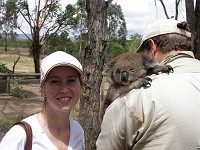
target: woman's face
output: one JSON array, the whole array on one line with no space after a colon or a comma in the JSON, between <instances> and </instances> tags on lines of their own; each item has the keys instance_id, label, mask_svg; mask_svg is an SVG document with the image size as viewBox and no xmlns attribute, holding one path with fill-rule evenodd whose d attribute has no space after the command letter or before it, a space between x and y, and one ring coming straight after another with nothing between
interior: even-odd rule
<instances>
[{"instance_id":1,"label":"woman's face","mask_svg":"<svg viewBox=\"0 0 200 150\"><path fill-rule=\"evenodd\" d=\"M80 97L81 90L81 86L79 78L79 73L74 69L70 67L62 66L58 66L60 67L56 67L51 70L48 75L42 86L42 93L44 96L46 100L46 110L49 107L54 110L56 111L69 112L72 108L78 101Z\"/></svg>"}]
</instances>

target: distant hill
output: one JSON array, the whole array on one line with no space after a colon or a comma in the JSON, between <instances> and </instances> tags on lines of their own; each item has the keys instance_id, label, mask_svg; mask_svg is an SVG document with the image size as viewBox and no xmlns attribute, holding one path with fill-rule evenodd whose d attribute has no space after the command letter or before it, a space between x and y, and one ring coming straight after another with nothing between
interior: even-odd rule
<instances>
[{"instance_id":1,"label":"distant hill","mask_svg":"<svg viewBox=\"0 0 200 150\"><path fill-rule=\"evenodd\" d=\"M27 40L27 37L23 34L18 34L17 39L22 40ZM76 40L74 36L68 36L68 39L69 37L72 41L76 41ZM31 34L27 34L27 35L31 40L32 38Z\"/></svg>"},{"instance_id":2,"label":"distant hill","mask_svg":"<svg viewBox=\"0 0 200 150\"><path fill-rule=\"evenodd\" d=\"M17 39L26 40L27 40L27 37L23 34L18 34ZM32 39L31 34L27 34L28 37Z\"/></svg>"}]
</instances>

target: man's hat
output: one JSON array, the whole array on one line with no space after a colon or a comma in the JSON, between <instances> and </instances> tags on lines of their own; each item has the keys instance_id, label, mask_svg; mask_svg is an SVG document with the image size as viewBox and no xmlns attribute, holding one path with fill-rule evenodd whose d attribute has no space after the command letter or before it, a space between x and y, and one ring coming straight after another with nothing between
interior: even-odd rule
<instances>
[{"instance_id":1,"label":"man's hat","mask_svg":"<svg viewBox=\"0 0 200 150\"><path fill-rule=\"evenodd\" d=\"M165 34L173 33L177 33L183 35L187 37L191 37L191 33L190 32L177 27L178 21L173 19L164 19L154 22L147 26L147 27L143 35L140 46L138 47L137 52L141 51L142 50L141 47L144 41L153 37Z\"/></svg>"}]
</instances>

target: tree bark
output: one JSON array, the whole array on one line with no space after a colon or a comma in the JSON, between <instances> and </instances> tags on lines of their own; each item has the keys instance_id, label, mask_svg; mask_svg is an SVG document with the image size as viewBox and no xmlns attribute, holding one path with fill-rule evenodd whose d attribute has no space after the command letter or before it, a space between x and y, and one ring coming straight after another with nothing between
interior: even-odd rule
<instances>
[{"instance_id":1,"label":"tree bark","mask_svg":"<svg viewBox=\"0 0 200 150\"><path fill-rule=\"evenodd\" d=\"M88 44L85 49L85 53L83 63L85 83L83 87L83 93L81 97L80 104L80 109L79 120L85 132L85 138L86 150L95 150L95 143L98 136L100 132L100 125L98 117L99 112L100 98L100 87L102 79L102 74L105 56L106 41L107 27L107 11L108 3L103 0L86 0L86 7L88 18Z\"/></svg>"},{"instance_id":2,"label":"tree bark","mask_svg":"<svg viewBox=\"0 0 200 150\"><path fill-rule=\"evenodd\" d=\"M196 31L194 32L196 32L195 36L194 45L195 59L196 57L199 61L200 59L200 0L196 0L196 4L195 15L195 22L196 20L195 24L196 28L195 27Z\"/></svg>"},{"instance_id":3,"label":"tree bark","mask_svg":"<svg viewBox=\"0 0 200 150\"><path fill-rule=\"evenodd\" d=\"M7 43L7 35L6 33L4 40L4 45L5 51L6 53L8 48Z\"/></svg>"},{"instance_id":4,"label":"tree bark","mask_svg":"<svg viewBox=\"0 0 200 150\"><path fill-rule=\"evenodd\" d=\"M33 31L34 32L32 36L33 40L31 49L32 53L35 66L35 73L40 73L40 64L41 48L42 46L40 45L39 38L39 28L35 27Z\"/></svg>"},{"instance_id":5,"label":"tree bark","mask_svg":"<svg viewBox=\"0 0 200 150\"><path fill-rule=\"evenodd\" d=\"M192 47L195 57L196 58L200 60L200 45L199 47L200 43L200 0L196 0L196 6L194 9L194 1L192 0L185 0L186 12L186 16L188 24L189 23L192 35Z\"/></svg>"}]
</instances>

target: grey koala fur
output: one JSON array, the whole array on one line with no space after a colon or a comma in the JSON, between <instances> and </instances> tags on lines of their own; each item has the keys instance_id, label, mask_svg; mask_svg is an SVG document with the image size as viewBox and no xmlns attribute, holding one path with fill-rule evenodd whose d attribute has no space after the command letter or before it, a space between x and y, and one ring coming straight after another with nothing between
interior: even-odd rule
<instances>
[{"instance_id":1,"label":"grey koala fur","mask_svg":"<svg viewBox=\"0 0 200 150\"><path fill-rule=\"evenodd\" d=\"M127 52L120 55L114 58L107 63L104 69L103 74L109 77L111 83L110 86L107 91L106 97L102 102L99 115L100 119L100 123L102 121L106 108L116 99L120 96L128 92L132 89L137 89L142 87L146 88L150 86L151 78L147 77L148 75L157 74L160 72L164 73L168 73L173 72L173 68L169 65L163 65L157 64L154 60L147 56L140 53L135 52L131 51L132 52Z\"/></svg>"}]
</instances>

